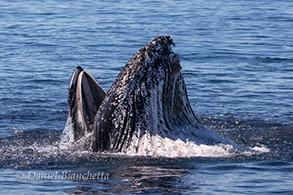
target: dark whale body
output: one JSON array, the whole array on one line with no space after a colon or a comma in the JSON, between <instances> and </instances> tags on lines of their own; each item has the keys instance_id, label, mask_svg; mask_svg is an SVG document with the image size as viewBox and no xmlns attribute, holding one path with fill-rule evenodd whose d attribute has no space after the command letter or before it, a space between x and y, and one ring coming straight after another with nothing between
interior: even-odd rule
<instances>
[{"instance_id":1,"label":"dark whale body","mask_svg":"<svg viewBox=\"0 0 293 195\"><path fill-rule=\"evenodd\" d=\"M126 153L130 151L134 153L142 152L147 155L151 153L152 147L162 145L165 138L172 140L181 139L183 142L192 141L197 144L203 143L213 145L220 143L228 143L228 141L214 134L202 126L199 122L190 105L187 94L186 87L181 70L180 60L178 55L174 53L171 47L175 45L169 36L159 36L138 51L128 62L117 77L107 93L98 85L91 76L80 67L76 67L72 75L69 87L69 116L72 124L73 138L76 141L84 137L88 137L88 141L91 145L91 149L96 152L122 152Z\"/></svg>"}]
</instances>

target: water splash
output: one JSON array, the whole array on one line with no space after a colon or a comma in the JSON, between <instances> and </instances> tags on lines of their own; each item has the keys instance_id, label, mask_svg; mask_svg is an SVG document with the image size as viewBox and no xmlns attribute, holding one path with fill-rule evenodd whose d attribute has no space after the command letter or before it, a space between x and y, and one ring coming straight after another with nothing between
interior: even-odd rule
<instances>
[{"instance_id":1,"label":"water splash","mask_svg":"<svg viewBox=\"0 0 293 195\"><path fill-rule=\"evenodd\" d=\"M161 137L157 135L150 136L150 142L141 142L138 150L130 150L125 153L100 153L92 152L88 141L89 137L83 139L76 142L73 141L72 136L71 121L68 120L63 132L60 130L49 130L43 129L20 132L13 136L0 139L0 167L25 168L35 168L50 167L54 168L71 167L78 167L86 165L91 166L104 162L109 163L114 158L130 159L135 158L144 158L148 159L167 158L173 159L180 158L219 158L238 159L249 158L290 159L292 145L289 145L290 138L286 139L279 134L272 137L263 136L265 133L261 133L262 136L256 137L255 130L251 130L251 124L242 124L239 130L232 130L227 127L225 132L229 131L229 139L237 141L237 144L233 142L221 143L212 145L205 143L203 137L207 135L202 134L202 142L193 140L180 138L180 135L176 138ZM271 133L275 132L290 132L287 127L272 125L267 125ZM218 129L219 134L228 136L224 134ZM221 137L212 132L210 133L217 137ZM218 121L220 127L222 121ZM149 140L145 138L141 140ZM247 139L249 137L253 139Z\"/></svg>"},{"instance_id":2,"label":"water splash","mask_svg":"<svg viewBox=\"0 0 293 195\"><path fill-rule=\"evenodd\" d=\"M140 139L137 147L130 147L128 151L124 152L116 153L118 155L137 156L160 157L176 158L181 157L228 157L241 154L248 155L252 155L258 153L264 153L269 152L269 149L264 146L246 147L237 144L221 137L213 132L204 130L196 130L194 133L195 137L192 139L184 137L184 135L178 133L177 137L163 137L158 135L154 135L144 134ZM58 147L63 150L82 151L91 151L91 142L93 134L90 134L84 137L77 141L74 141L72 124L70 116L68 116L67 122L62 134L60 142ZM213 144L208 140L212 140L218 142L218 144ZM101 154L109 154L113 155L113 153L104 152ZM178 129L178 132L182 131L182 129Z\"/></svg>"}]
</instances>

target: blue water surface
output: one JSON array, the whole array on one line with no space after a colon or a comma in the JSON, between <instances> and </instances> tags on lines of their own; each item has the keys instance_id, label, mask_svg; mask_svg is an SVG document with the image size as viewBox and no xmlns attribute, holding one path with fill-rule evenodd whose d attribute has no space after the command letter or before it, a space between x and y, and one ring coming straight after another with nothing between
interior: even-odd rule
<instances>
[{"instance_id":1,"label":"blue water surface","mask_svg":"<svg viewBox=\"0 0 293 195\"><path fill-rule=\"evenodd\" d=\"M1 192L8 194L50 194L54 193L73 194L83 193L88 194L100 193L111 194L160 194L164 193L183 194L293 194L293 163L292 154L293 124L293 0L241 0L153 1L101 1L85 0L71 1L39 0L15 1L1 0L0 5L0 144ZM217 133L239 144L270 148L270 153L218 158L165 158L102 156L87 153L65 154L49 148L58 142L66 122L68 109L67 98L67 89L72 72L77 65L81 66L95 78L106 92L127 61L142 47L159 35L170 35L176 45L173 50L180 55L182 69L191 105L203 124ZM94 173L109 173L109 179L61 179L62 171L79 174ZM58 177L54 179L28 178L28 174L50 175L57 172ZM47 147L40 148L42 144Z\"/></svg>"}]
</instances>

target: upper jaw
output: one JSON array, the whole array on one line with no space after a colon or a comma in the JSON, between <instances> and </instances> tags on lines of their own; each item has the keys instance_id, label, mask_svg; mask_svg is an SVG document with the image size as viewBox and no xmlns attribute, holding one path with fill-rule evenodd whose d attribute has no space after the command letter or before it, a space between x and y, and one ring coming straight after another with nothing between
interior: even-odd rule
<instances>
[{"instance_id":1,"label":"upper jaw","mask_svg":"<svg viewBox=\"0 0 293 195\"><path fill-rule=\"evenodd\" d=\"M75 100L76 100L75 95L76 97L76 90L78 79L79 76L82 71L83 73L83 69L79 66L77 66L74 70L71 77L70 82L68 89L68 102L70 107L74 106Z\"/></svg>"}]
</instances>

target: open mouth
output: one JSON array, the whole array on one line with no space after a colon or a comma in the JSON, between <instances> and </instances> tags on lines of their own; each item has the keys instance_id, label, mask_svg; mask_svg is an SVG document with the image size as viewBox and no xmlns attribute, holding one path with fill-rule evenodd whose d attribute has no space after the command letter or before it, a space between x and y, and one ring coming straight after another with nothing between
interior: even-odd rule
<instances>
[{"instance_id":1,"label":"open mouth","mask_svg":"<svg viewBox=\"0 0 293 195\"><path fill-rule=\"evenodd\" d=\"M96 113L105 97L106 93L92 77L78 65L75 69L72 75L69 87L69 97L68 101L70 106L70 115L72 119L74 127L75 131L74 132L74 139L78 139L84 136L92 131L92 127L94 122Z\"/></svg>"}]
</instances>

